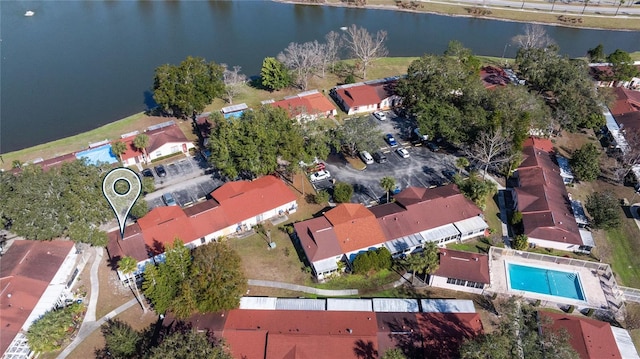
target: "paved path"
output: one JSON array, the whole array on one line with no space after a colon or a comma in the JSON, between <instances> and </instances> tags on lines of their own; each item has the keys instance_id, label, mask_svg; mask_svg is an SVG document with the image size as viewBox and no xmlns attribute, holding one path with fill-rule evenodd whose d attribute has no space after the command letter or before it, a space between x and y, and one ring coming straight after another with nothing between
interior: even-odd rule
<instances>
[{"instance_id":1,"label":"paved path","mask_svg":"<svg viewBox=\"0 0 640 359\"><path fill-rule=\"evenodd\" d=\"M93 264L92 265L90 273L90 281L91 285L90 296L87 312L83 321L83 322L91 322L96 320L96 312L97 300L99 296L99 287L98 272L101 262L103 255L103 248L99 247L94 250L96 255L95 255Z\"/></svg>"},{"instance_id":2,"label":"paved path","mask_svg":"<svg viewBox=\"0 0 640 359\"><path fill-rule=\"evenodd\" d=\"M625 17L628 15L640 15L640 8L636 6L629 7L629 2L618 7L619 2L613 1L606 5L598 5L594 1L590 1L585 8L584 2L577 2L574 4L565 4L561 1L529 1L495 0L453 0L449 1L437 0L419 0L426 3L455 4L462 5L466 4L488 8L508 8L515 9L526 12L556 13L559 15L563 15L568 12L581 16L586 16L611 17L617 13L619 17Z\"/></svg>"},{"instance_id":3,"label":"paved path","mask_svg":"<svg viewBox=\"0 0 640 359\"><path fill-rule=\"evenodd\" d=\"M97 329L99 329L104 323L120 314L121 313L135 305L139 302L134 298L117 308L112 311L103 317L96 321L84 321L77 335L71 343L58 355L57 359L64 359L74 350L90 335Z\"/></svg>"},{"instance_id":4,"label":"paved path","mask_svg":"<svg viewBox=\"0 0 640 359\"><path fill-rule=\"evenodd\" d=\"M305 286L280 282L273 281L259 280L255 280L251 279L247 281L249 285L256 286L276 288L289 290L313 294L324 296L341 296L358 295L358 289L336 290L328 290Z\"/></svg>"}]
</instances>

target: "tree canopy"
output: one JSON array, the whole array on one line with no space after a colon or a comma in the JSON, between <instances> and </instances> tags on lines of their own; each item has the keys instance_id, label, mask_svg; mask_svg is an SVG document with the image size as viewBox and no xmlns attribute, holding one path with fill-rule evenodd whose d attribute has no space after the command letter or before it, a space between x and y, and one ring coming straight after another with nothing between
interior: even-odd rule
<instances>
[{"instance_id":1,"label":"tree canopy","mask_svg":"<svg viewBox=\"0 0 640 359\"><path fill-rule=\"evenodd\" d=\"M580 181L594 181L601 173L599 162L600 153L595 145L591 143L587 143L579 149L575 150L571 159L570 163L573 172Z\"/></svg>"},{"instance_id":2,"label":"tree canopy","mask_svg":"<svg viewBox=\"0 0 640 359\"><path fill-rule=\"evenodd\" d=\"M200 112L217 97L221 95L225 87L223 81L223 68L214 62L208 62L203 58L189 56L178 65L165 64L158 67L155 71L153 94L154 99L164 113L178 117L188 118Z\"/></svg>"},{"instance_id":3,"label":"tree canopy","mask_svg":"<svg viewBox=\"0 0 640 359\"><path fill-rule=\"evenodd\" d=\"M80 304L73 304L64 308L47 312L30 326L26 334L26 337L30 348L37 353L50 352L60 349L65 341L69 338L73 331L71 329L82 321L82 315L85 308Z\"/></svg>"},{"instance_id":4,"label":"tree canopy","mask_svg":"<svg viewBox=\"0 0 640 359\"><path fill-rule=\"evenodd\" d=\"M591 223L594 228L610 229L619 227L622 222L620 214L619 202L614 193L610 192L594 192L588 196L585 205L585 207L591 217Z\"/></svg>"},{"instance_id":5,"label":"tree canopy","mask_svg":"<svg viewBox=\"0 0 640 359\"><path fill-rule=\"evenodd\" d=\"M276 90L280 90L289 86L293 82L293 78L284 64L273 57L266 57L263 61L260 76L262 86L267 89L272 91Z\"/></svg>"},{"instance_id":6,"label":"tree canopy","mask_svg":"<svg viewBox=\"0 0 640 359\"><path fill-rule=\"evenodd\" d=\"M233 179L241 174L248 173L252 176L259 176L274 172L278 167L278 162L297 163L301 160L308 160L313 157L326 158L329 152L327 143L321 139L325 136L323 130L316 127L313 123L300 124L290 119L284 110L267 105L252 111L245 112L240 119L227 120L218 114L211 115L212 127L209 146L212 154L209 161L224 175Z\"/></svg>"},{"instance_id":7,"label":"tree canopy","mask_svg":"<svg viewBox=\"0 0 640 359\"><path fill-rule=\"evenodd\" d=\"M339 182L334 185L333 191L333 198L335 202L342 203L346 203L350 202L353 194L353 186L348 183L343 182Z\"/></svg>"},{"instance_id":8,"label":"tree canopy","mask_svg":"<svg viewBox=\"0 0 640 359\"><path fill-rule=\"evenodd\" d=\"M210 340L206 333L201 333L194 330L185 330L183 331L177 331L165 337L157 347L152 348L149 354L149 359L199 359L203 358L214 359L232 359L232 357L223 346Z\"/></svg>"},{"instance_id":9,"label":"tree canopy","mask_svg":"<svg viewBox=\"0 0 640 359\"><path fill-rule=\"evenodd\" d=\"M147 264L144 274L144 281L142 287L145 295L151 302L154 308L157 313L164 313L175 305L175 301L180 299L180 295L179 291L181 282L187 280L191 265L191 253L189 248L185 246L180 239L175 239L173 244L167 246L165 253L165 261L156 265L151 264Z\"/></svg>"},{"instance_id":10,"label":"tree canopy","mask_svg":"<svg viewBox=\"0 0 640 359\"><path fill-rule=\"evenodd\" d=\"M341 146L348 156L356 156L359 151L367 151L371 152L381 144L382 140L382 134L377 126L372 126L369 117L357 117L344 121L344 124L332 130L331 135L331 139L335 147Z\"/></svg>"},{"instance_id":11,"label":"tree canopy","mask_svg":"<svg viewBox=\"0 0 640 359\"><path fill-rule=\"evenodd\" d=\"M640 75L640 70L635 66L630 54L620 49L616 49L613 53L609 54L607 58L608 62L611 63L613 75L611 79L621 81L628 81L632 78Z\"/></svg>"},{"instance_id":12,"label":"tree canopy","mask_svg":"<svg viewBox=\"0 0 640 359\"><path fill-rule=\"evenodd\" d=\"M28 239L39 240L49 240L62 237L68 237L76 242L88 243L93 245L104 246L107 242L107 234L99 230L98 226L113 218L112 211L102 193L102 179L109 167L89 165L84 161L78 160L73 162L64 164L59 168L52 168L45 172L37 165L25 166L21 173L15 174L0 171L0 220L3 226L15 233Z\"/></svg>"}]
</instances>

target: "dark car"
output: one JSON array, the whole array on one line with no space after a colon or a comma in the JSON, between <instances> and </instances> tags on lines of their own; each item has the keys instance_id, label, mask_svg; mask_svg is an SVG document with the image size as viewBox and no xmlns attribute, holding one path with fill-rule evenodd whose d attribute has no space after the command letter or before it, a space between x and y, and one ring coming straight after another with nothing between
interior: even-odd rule
<instances>
[{"instance_id":1,"label":"dark car","mask_svg":"<svg viewBox=\"0 0 640 359\"><path fill-rule=\"evenodd\" d=\"M437 145L433 142L429 142L428 141L427 146L431 151L436 152L440 149L438 145Z\"/></svg>"},{"instance_id":2,"label":"dark car","mask_svg":"<svg viewBox=\"0 0 640 359\"><path fill-rule=\"evenodd\" d=\"M152 177L154 176L152 171L151 170L151 169L146 168L148 169L144 169L141 173L143 177Z\"/></svg>"},{"instance_id":3,"label":"dark car","mask_svg":"<svg viewBox=\"0 0 640 359\"><path fill-rule=\"evenodd\" d=\"M176 206L178 205L171 193L164 193L162 196L163 202L168 206Z\"/></svg>"},{"instance_id":4,"label":"dark car","mask_svg":"<svg viewBox=\"0 0 640 359\"><path fill-rule=\"evenodd\" d=\"M159 177L165 177L166 175L166 171L163 165L159 165L155 167L154 168L154 169L156 173Z\"/></svg>"},{"instance_id":5,"label":"dark car","mask_svg":"<svg viewBox=\"0 0 640 359\"><path fill-rule=\"evenodd\" d=\"M376 152L372 155L374 160L378 163L383 163L387 162L387 158L385 154L381 152L377 151L379 152Z\"/></svg>"}]
</instances>

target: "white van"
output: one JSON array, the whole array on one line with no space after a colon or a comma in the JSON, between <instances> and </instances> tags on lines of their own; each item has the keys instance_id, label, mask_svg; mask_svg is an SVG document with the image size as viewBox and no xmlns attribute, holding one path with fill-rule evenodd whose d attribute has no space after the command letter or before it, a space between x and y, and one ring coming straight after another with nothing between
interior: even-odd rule
<instances>
[{"instance_id":1,"label":"white van","mask_svg":"<svg viewBox=\"0 0 640 359\"><path fill-rule=\"evenodd\" d=\"M366 151L361 151L360 154L361 159L362 159L365 164L373 164L374 162L374 160L370 153Z\"/></svg>"}]
</instances>

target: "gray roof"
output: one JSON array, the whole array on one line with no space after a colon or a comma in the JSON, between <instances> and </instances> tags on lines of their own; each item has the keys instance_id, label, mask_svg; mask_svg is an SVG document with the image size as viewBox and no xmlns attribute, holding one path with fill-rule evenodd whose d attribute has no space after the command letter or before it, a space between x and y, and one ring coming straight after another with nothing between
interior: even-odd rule
<instances>
[{"instance_id":1,"label":"gray roof","mask_svg":"<svg viewBox=\"0 0 640 359\"><path fill-rule=\"evenodd\" d=\"M242 297L240 300L240 304L239 309L251 309L268 310L272 310L276 309L277 298L273 297Z\"/></svg>"},{"instance_id":2,"label":"gray roof","mask_svg":"<svg viewBox=\"0 0 640 359\"><path fill-rule=\"evenodd\" d=\"M572 211L574 215L576 221L578 225L588 225L589 223L587 218L583 207L580 201L576 200L570 200L571 204Z\"/></svg>"},{"instance_id":3,"label":"gray roof","mask_svg":"<svg viewBox=\"0 0 640 359\"><path fill-rule=\"evenodd\" d=\"M624 329L612 326L611 325L611 329L615 339L616 343L621 355L625 359L640 359L640 357L634 345L630 335L628 331Z\"/></svg>"},{"instance_id":4,"label":"gray roof","mask_svg":"<svg viewBox=\"0 0 640 359\"><path fill-rule=\"evenodd\" d=\"M556 155L556 159L558 163L558 165L560 169L560 173L561 177L571 178L575 178L571 170L568 159L562 156Z\"/></svg>"},{"instance_id":5,"label":"gray roof","mask_svg":"<svg viewBox=\"0 0 640 359\"><path fill-rule=\"evenodd\" d=\"M461 233L457 229L453 224L447 224L442 226L420 232L420 235L428 242L436 241L440 239L458 235Z\"/></svg>"},{"instance_id":6,"label":"gray roof","mask_svg":"<svg viewBox=\"0 0 640 359\"><path fill-rule=\"evenodd\" d=\"M373 305L371 299L348 299L328 298L326 301L327 311L364 311L373 312Z\"/></svg>"},{"instance_id":7,"label":"gray roof","mask_svg":"<svg viewBox=\"0 0 640 359\"><path fill-rule=\"evenodd\" d=\"M374 312L419 312L419 307L417 299L403 299L381 298L372 299Z\"/></svg>"},{"instance_id":8,"label":"gray roof","mask_svg":"<svg viewBox=\"0 0 640 359\"><path fill-rule=\"evenodd\" d=\"M325 300L321 299L308 299L286 298L278 298L276 304L276 310L316 310L323 311L326 309L326 305Z\"/></svg>"},{"instance_id":9,"label":"gray roof","mask_svg":"<svg viewBox=\"0 0 640 359\"><path fill-rule=\"evenodd\" d=\"M462 235L464 235L467 233L474 232L488 228L488 224L479 216L476 216L460 221L454 223L455 227L459 230Z\"/></svg>"},{"instance_id":10,"label":"gray roof","mask_svg":"<svg viewBox=\"0 0 640 359\"><path fill-rule=\"evenodd\" d=\"M476 313L476 311L472 300L444 299L421 299L422 312L449 313Z\"/></svg>"}]
</instances>

